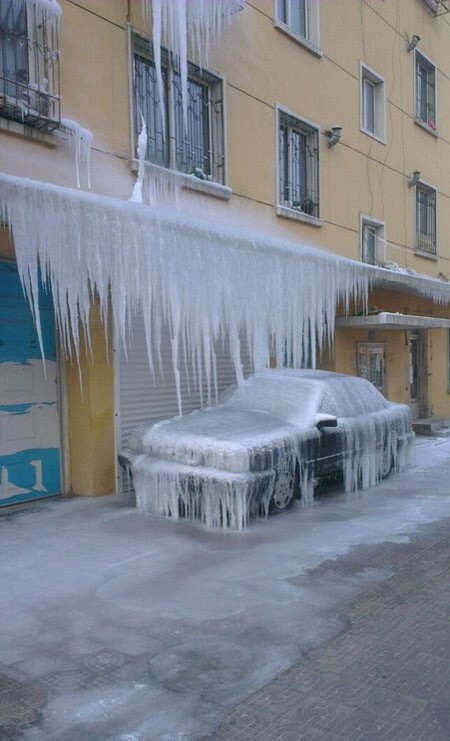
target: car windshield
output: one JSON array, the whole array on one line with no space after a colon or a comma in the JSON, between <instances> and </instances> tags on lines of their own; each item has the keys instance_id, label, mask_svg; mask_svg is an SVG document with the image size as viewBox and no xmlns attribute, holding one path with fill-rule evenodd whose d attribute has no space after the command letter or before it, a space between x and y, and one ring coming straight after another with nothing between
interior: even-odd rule
<instances>
[{"instance_id":1,"label":"car windshield","mask_svg":"<svg viewBox=\"0 0 450 741\"><path fill-rule=\"evenodd\" d=\"M221 399L226 406L233 407L243 411L254 411L263 412L287 419L303 426L309 426L314 423L317 412L319 408L323 390L321 383L314 379L302 377L298 372L292 375L287 371L264 371L252 375L241 385Z\"/></svg>"}]
</instances>

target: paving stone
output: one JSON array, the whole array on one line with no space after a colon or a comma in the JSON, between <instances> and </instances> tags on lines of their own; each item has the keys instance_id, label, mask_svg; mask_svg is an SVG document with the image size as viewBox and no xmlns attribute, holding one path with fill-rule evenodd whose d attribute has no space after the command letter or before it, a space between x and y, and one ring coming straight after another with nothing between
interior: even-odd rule
<instances>
[{"instance_id":1,"label":"paving stone","mask_svg":"<svg viewBox=\"0 0 450 741\"><path fill-rule=\"evenodd\" d=\"M311 651L307 656L232 711L217 732L207 737L212 741L287 741L324 739L338 741L450 741L450 517L443 521L424 527L405 544L387 543L375 546L364 546L337 560L324 562L311 573L322 575L356 574L363 568L390 568L392 575L386 582L367 588L360 597L343 609L344 631L327 644Z\"/></svg>"}]
</instances>

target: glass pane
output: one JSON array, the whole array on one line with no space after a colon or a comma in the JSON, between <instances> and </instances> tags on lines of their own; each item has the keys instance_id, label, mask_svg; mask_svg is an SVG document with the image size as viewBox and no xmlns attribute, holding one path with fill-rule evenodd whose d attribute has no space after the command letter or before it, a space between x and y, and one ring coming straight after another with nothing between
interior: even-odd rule
<instances>
[{"instance_id":1,"label":"glass pane","mask_svg":"<svg viewBox=\"0 0 450 741\"><path fill-rule=\"evenodd\" d=\"M304 203L307 197L307 158L306 154L307 150L307 138L306 134L295 130L291 130L290 141L291 165L291 180L292 202L293 208L299 208L304 211Z\"/></svg>"},{"instance_id":2,"label":"glass pane","mask_svg":"<svg viewBox=\"0 0 450 741\"><path fill-rule=\"evenodd\" d=\"M181 87L181 80L178 74L174 74L174 83L175 129L176 163L177 169L188 174L194 174L201 178L208 178L211 174L211 168L209 138L209 124L208 87L200 82L188 78L188 95L187 120L186 125L183 118Z\"/></svg>"},{"instance_id":3,"label":"glass pane","mask_svg":"<svg viewBox=\"0 0 450 741\"><path fill-rule=\"evenodd\" d=\"M287 205L290 199L289 188L289 178L288 171L289 173L288 160L288 130L286 125L280 124L279 131L279 197L281 205Z\"/></svg>"},{"instance_id":4,"label":"glass pane","mask_svg":"<svg viewBox=\"0 0 450 741\"><path fill-rule=\"evenodd\" d=\"M368 225L363 225L363 261L372 265L376 265L376 246L377 232L376 227Z\"/></svg>"},{"instance_id":5,"label":"glass pane","mask_svg":"<svg viewBox=\"0 0 450 741\"><path fill-rule=\"evenodd\" d=\"M307 34L306 23L306 0L290 0L290 17L289 26L300 35L306 38Z\"/></svg>"},{"instance_id":6,"label":"glass pane","mask_svg":"<svg viewBox=\"0 0 450 741\"><path fill-rule=\"evenodd\" d=\"M363 118L364 128L370 132L375 133L375 85L366 78L363 82Z\"/></svg>"},{"instance_id":7,"label":"glass pane","mask_svg":"<svg viewBox=\"0 0 450 741\"><path fill-rule=\"evenodd\" d=\"M287 2L290 0L277 0L277 18L284 23L287 23Z\"/></svg>"},{"instance_id":8,"label":"glass pane","mask_svg":"<svg viewBox=\"0 0 450 741\"><path fill-rule=\"evenodd\" d=\"M156 76L156 69L154 63L139 55L135 55L135 108L136 114L135 127L136 139L141 129L141 114L146 122L148 137L146 159L160 166L169 167L169 157L168 136L164 137L160 108L160 102ZM165 95L167 98L167 72L163 67L162 72ZM165 103L166 113L166 127L168 127L167 104L167 99Z\"/></svg>"},{"instance_id":9,"label":"glass pane","mask_svg":"<svg viewBox=\"0 0 450 741\"><path fill-rule=\"evenodd\" d=\"M0 35L2 40L0 46L0 95L12 98L14 104L22 99L27 90L28 82L26 10L26 6L23 0L3 0L0 4Z\"/></svg>"}]
</instances>

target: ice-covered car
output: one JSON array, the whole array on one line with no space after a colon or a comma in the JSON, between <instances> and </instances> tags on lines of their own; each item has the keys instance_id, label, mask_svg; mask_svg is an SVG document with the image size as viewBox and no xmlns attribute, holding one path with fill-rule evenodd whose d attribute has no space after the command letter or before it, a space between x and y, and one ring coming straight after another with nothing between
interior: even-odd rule
<instances>
[{"instance_id":1,"label":"ice-covered car","mask_svg":"<svg viewBox=\"0 0 450 741\"><path fill-rule=\"evenodd\" d=\"M304 502L311 501L316 481L341 472L347 492L374 485L393 469L400 471L405 468L414 436L409 406L388 402L367 380L326 371L280 369L263 371L250 375L241 386L224 392L217 406L132 430L127 448L121 452L120 462L132 475L138 508L157 514L175 517L183 516L215 526L243 529L251 516L286 510L297 496Z\"/></svg>"}]
</instances>

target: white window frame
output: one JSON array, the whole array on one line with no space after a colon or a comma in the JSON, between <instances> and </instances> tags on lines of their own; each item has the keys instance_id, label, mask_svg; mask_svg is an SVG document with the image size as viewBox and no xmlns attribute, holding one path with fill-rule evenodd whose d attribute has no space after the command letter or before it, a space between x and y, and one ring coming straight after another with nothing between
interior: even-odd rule
<instances>
[{"instance_id":1,"label":"white window frame","mask_svg":"<svg viewBox=\"0 0 450 741\"><path fill-rule=\"evenodd\" d=\"M364 228L367 227L376 229L375 240L375 260L374 265L380 265L386 261L386 225L384 221L378 219L360 212L360 227L359 231L360 235L360 260L365 263L370 264L365 258L364 233Z\"/></svg>"},{"instance_id":2,"label":"white window frame","mask_svg":"<svg viewBox=\"0 0 450 741\"><path fill-rule=\"evenodd\" d=\"M386 109L385 80L374 70L369 67L360 60L360 130L365 134L375 139L381 143L386 144ZM365 81L373 86L374 94L374 131L371 131L366 125L365 95L364 97Z\"/></svg>"},{"instance_id":3,"label":"white window frame","mask_svg":"<svg viewBox=\"0 0 450 741\"><path fill-rule=\"evenodd\" d=\"M278 216L282 216L306 223L316 226L323 226L323 221L320 216L321 210L320 171L320 127L316 124L302 117L281 105L277 104L275 109L276 119L276 162L277 166L276 171L276 212ZM279 140L280 118L283 117L290 119L294 124L298 124L299 128L304 129L316 138L317 146L317 172L312 176L316 179L315 188L318 200L317 207L317 215L312 215L293 207L287 203L280 192L280 161Z\"/></svg>"},{"instance_id":4,"label":"white window frame","mask_svg":"<svg viewBox=\"0 0 450 741\"><path fill-rule=\"evenodd\" d=\"M416 123L424 129L436 137L438 136L437 123L438 116L437 99L437 68L435 63L421 51L415 48L414 53L414 118ZM431 119L427 117L426 122L422 117L419 110L418 87L418 68L420 63L434 73L434 121L430 124Z\"/></svg>"},{"instance_id":5,"label":"white window frame","mask_svg":"<svg viewBox=\"0 0 450 741\"><path fill-rule=\"evenodd\" d=\"M420 180L413 189L414 191L414 241L416 254L429 259L434 260L438 260L438 198L437 200L438 193L436 188L432 185L422 180ZM435 200L435 225L434 244L432 249L429 249L423 246L423 242L425 238L418 234L418 219L417 204L418 194L419 190L428 192L430 194L434 194Z\"/></svg>"},{"instance_id":6,"label":"white window frame","mask_svg":"<svg viewBox=\"0 0 450 741\"><path fill-rule=\"evenodd\" d=\"M305 36L297 32L289 23L289 19L291 3L297 0L285 0L287 4L287 17L286 21L281 20L280 4L284 0L274 0L274 26L306 49L319 57L323 56L320 46L320 0L305 0L306 22L306 32Z\"/></svg>"}]
</instances>

